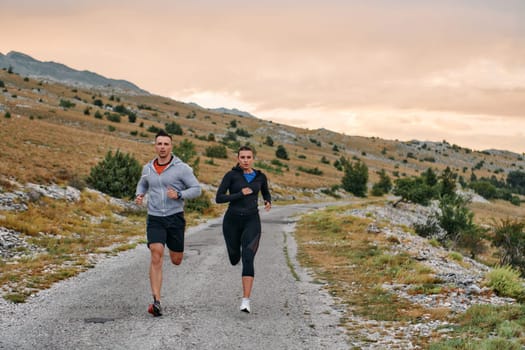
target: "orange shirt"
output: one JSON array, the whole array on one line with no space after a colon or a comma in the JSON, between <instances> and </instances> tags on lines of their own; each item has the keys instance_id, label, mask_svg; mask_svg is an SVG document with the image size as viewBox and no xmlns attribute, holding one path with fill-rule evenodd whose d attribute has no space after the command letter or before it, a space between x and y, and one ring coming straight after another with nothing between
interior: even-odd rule
<instances>
[{"instance_id":1,"label":"orange shirt","mask_svg":"<svg viewBox=\"0 0 525 350\"><path fill-rule=\"evenodd\" d=\"M170 163L171 162L169 162L165 164L160 165L158 162L158 160L155 160L153 165L158 174L160 175L163 171Z\"/></svg>"}]
</instances>

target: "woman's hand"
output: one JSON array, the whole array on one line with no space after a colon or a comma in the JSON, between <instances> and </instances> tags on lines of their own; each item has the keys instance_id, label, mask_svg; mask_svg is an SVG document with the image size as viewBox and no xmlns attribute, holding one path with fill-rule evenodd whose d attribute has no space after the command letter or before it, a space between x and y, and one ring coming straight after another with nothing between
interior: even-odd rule
<instances>
[{"instance_id":1,"label":"woman's hand","mask_svg":"<svg viewBox=\"0 0 525 350\"><path fill-rule=\"evenodd\" d=\"M270 211L271 207L271 202L267 201L264 202L265 208L266 211Z\"/></svg>"},{"instance_id":2,"label":"woman's hand","mask_svg":"<svg viewBox=\"0 0 525 350\"><path fill-rule=\"evenodd\" d=\"M249 195L253 193L253 190L249 187L246 187L242 188L242 192L244 196Z\"/></svg>"}]
</instances>

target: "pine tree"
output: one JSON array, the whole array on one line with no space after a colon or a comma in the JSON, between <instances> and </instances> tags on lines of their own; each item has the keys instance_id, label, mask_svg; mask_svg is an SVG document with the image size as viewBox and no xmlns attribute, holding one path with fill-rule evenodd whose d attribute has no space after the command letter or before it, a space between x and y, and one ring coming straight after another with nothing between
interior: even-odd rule
<instances>
[{"instance_id":1,"label":"pine tree","mask_svg":"<svg viewBox=\"0 0 525 350\"><path fill-rule=\"evenodd\" d=\"M366 197L367 190L368 174L368 168L364 162L358 161L353 163L349 163L345 166L344 175L342 179L342 185L343 189L359 197Z\"/></svg>"}]
</instances>

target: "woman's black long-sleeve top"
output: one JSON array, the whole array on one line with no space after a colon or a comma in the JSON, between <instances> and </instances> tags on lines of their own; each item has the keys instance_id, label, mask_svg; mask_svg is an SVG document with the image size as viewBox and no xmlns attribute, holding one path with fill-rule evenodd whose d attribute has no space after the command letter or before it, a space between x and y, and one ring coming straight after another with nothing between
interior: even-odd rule
<instances>
[{"instance_id":1,"label":"woman's black long-sleeve top","mask_svg":"<svg viewBox=\"0 0 525 350\"><path fill-rule=\"evenodd\" d=\"M266 175L260 171L255 169L256 175L254 179L250 182L245 179L242 168L238 166L226 173L221 182L217 191L216 198L216 203L224 203L229 202L228 212L239 215L249 215L258 213L258 194L260 191L265 202L271 202L271 196L268 187L268 183ZM244 195L241 189L246 187L251 188L253 192L248 195Z\"/></svg>"}]
</instances>

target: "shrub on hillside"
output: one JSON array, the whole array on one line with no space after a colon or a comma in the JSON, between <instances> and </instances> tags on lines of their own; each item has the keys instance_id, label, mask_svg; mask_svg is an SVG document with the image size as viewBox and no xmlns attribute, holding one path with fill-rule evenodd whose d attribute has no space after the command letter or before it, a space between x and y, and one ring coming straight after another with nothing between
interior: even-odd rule
<instances>
[{"instance_id":1,"label":"shrub on hillside","mask_svg":"<svg viewBox=\"0 0 525 350\"><path fill-rule=\"evenodd\" d=\"M521 300L525 297L525 287L523 286L519 271L516 270L509 266L503 266L491 270L486 276L488 281L487 284L490 287L495 291L497 295L506 297L510 297L515 298Z\"/></svg>"},{"instance_id":2,"label":"shrub on hillside","mask_svg":"<svg viewBox=\"0 0 525 350\"><path fill-rule=\"evenodd\" d=\"M246 130L242 128L237 128L239 129L236 129L235 133L239 136L243 137L247 137L247 138L252 136L252 134L251 134Z\"/></svg>"},{"instance_id":3,"label":"shrub on hillside","mask_svg":"<svg viewBox=\"0 0 525 350\"><path fill-rule=\"evenodd\" d=\"M217 145L215 146L210 146L206 147L205 151L205 155L208 157L213 158L221 158L225 159L228 157L227 152L227 148L223 145Z\"/></svg>"},{"instance_id":4,"label":"shrub on hillside","mask_svg":"<svg viewBox=\"0 0 525 350\"><path fill-rule=\"evenodd\" d=\"M265 145L269 145L267 146L273 147L274 143L274 142L271 136L267 135L269 136L266 136L266 138L264 142Z\"/></svg>"},{"instance_id":5,"label":"shrub on hillside","mask_svg":"<svg viewBox=\"0 0 525 350\"><path fill-rule=\"evenodd\" d=\"M186 211L191 212L197 212L201 214L206 214L210 209L212 205L209 197L205 191L202 191L201 195L199 197L191 199L185 200L185 207Z\"/></svg>"},{"instance_id":6,"label":"shrub on hillside","mask_svg":"<svg viewBox=\"0 0 525 350\"><path fill-rule=\"evenodd\" d=\"M280 159L290 160L289 159L288 153L286 149L283 145L282 145L278 145L278 147L275 153L275 156Z\"/></svg>"},{"instance_id":7,"label":"shrub on hillside","mask_svg":"<svg viewBox=\"0 0 525 350\"><path fill-rule=\"evenodd\" d=\"M59 106L65 109L67 108L71 108L75 107L75 103L72 102L68 100L62 99L60 99Z\"/></svg>"},{"instance_id":8,"label":"shrub on hillside","mask_svg":"<svg viewBox=\"0 0 525 350\"><path fill-rule=\"evenodd\" d=\"M412 177L410 178L400 178L395 180L394 184L393 194L402 197L393 205L396 206L400 202L410 202L420 204L425 206L429 205L430 201L437 196L437 191L435 186L430 186L426 183L424 179L420 177Z\"/></svg>"},{"instance_id":9,"label":"shrub on hillside","mask_svg":"<svg viewBox=\"0 0 525 350\"><path fill-rule=\"evenodd\" d=\"M113 197L124 198L124 197L133 198L135 193L137 183L141 174L142 168L138 161L130 154L124 154L118 150L114 154L110 151L106 154L105 158L96 165L91 168L90 174L87 179L87 183L94 188Z\"/></svg>"},{"instance_id":10,"label":"shrub on hillside","mask_svg":"<svg viewBox=\"0 0 525 350\"><path fill-rule=\"evenodd\" d=\"M195 175L197 176L199 171L200 157L195 158L198 152L195 149L195 144L187 139L185 139L178 144L174 144L173 149L173 153L184 162L188 164L192 168Z\"/></svg>"},{"instance_id":11,"label":"shrub on hillside","mask_svg":"<svg viewBox=\"0 0 525 350\"><path fill-rule=\"evenodd\" d=\"M179 124L175 122L170 122L172 123L167 123L165 124L165 128L166 132L172 135L183 135L183 130L181 126Z\"/></svg>"},{"instance_id":12,"label":"shrub on hillside","mask_svg":"<svg viewBox=\"0 0 525 350\"><path fill-rule=\"evenodd\" d=\"M495 227L492 242L494 246L500 249L500 264L512 266L520 270L523 276L525 276L525 221L514 220L510 219L502 219Z\"/></svg>"},{"instance_id":13,"label":"shrub on hillside","mask_svg":"<svg viewBox=\"0 0 525 350\"><path fill-rule=\"evenodd\" d=\"M389 193L392 188L392 182L390 178L386 173L384 169L380 170L382 171L377 172L380 178L378 182L373 185L372 190L372 195L377 196L381 196L387 193Z\"/></svg>"},{"instance_id":14,"label":"shrub on hillside","mask_svg":"<svg viewBox=\"0 0 525 350\"><path fill-rule=\"evenodd\" d=\"M440 199L439 207L440 211L436 214L440 227L444 229L446 233L444 239L452 242L454 246L468 251L473 258L485 250L483 242L484 235L486 231L474 223L474 214L467 206L469 202L468 200L456 195L446 195Z\"/></svg>"},{"instance_id":15,"label":"shrub on hillside","mask_svg":"<svg viewBox=\"0 0 525 350\"><path fill-rule=\"evenodd\" d=\"M365 163L359 161L354 162L350 162L345 166L344 175L342 179L342 188L346 191L351 193L359 197L366 197L367 190L368 174L368 168Z\"/></svg>"}]
</instances>

